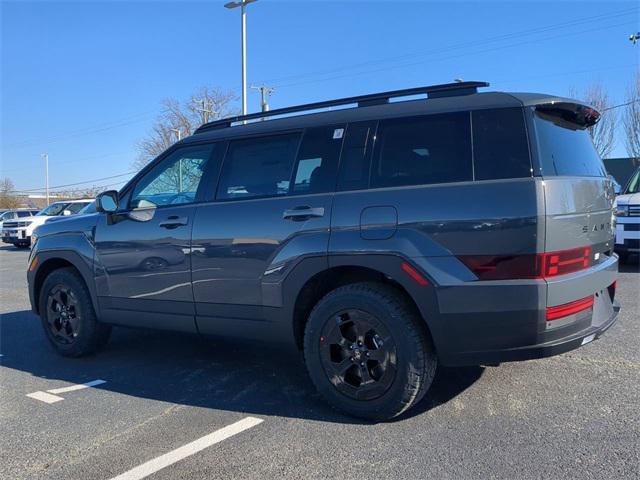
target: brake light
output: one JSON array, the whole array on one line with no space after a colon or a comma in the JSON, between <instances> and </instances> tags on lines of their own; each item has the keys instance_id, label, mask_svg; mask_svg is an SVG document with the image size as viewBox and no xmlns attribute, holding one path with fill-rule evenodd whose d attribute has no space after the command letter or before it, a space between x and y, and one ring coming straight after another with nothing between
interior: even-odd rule
<instances>
[{"instance_id":1,"label":"brake light","mask_svg":"<svg viewBox=\"0 0 640 480\"><path fill-rule=\"evenodd\" d=\"M592 248L588 246L574 249L548 253L541 254L542 260L542 277L545 278L575 272L587 268L591 265L592 253Z\"/></svg>"},{"instance_id":2,"label":"brake light","mask_svg":"<svg viewBox=\"0 0 640 480\"><path fill-rule=\"evenodd\" d=\"M546 313L546 320L550 321L565 317L570 315L575 314L593 307L594 303L594 298L592 294L591 296L565 304L547 308Z\"/></svg>"},{"instance_id":3,"label":"brake light","mask_svg":"<svg viewBox=\"0 0 640 480\"><path fill-rule=\"evenodd\" d=\"M535 254L513 255L496 255L492 256L480 255L465 255L457 258L464 264L481 280L533 279L542 279L575 272L591 267L592 257L592 248L588 246L567 250Z\"/></svg>"}]
</instances>

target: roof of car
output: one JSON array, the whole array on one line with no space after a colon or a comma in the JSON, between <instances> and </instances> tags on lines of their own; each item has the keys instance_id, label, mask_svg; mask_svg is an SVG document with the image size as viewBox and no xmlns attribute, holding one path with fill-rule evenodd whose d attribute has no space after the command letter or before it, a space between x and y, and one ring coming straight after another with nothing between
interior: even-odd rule
<instances>
[{"instance_id":1,"label":"roof of car","mask_svg":"<svg viewBox=\"0 0 640 480\"><path fill-rule=\"evenodd\" d=\"M352 122L437 113L442 113L473 109L518 107L560 102L583 103L576 100L546 94L534 93L481 92L469 94L445 96L436 98L404 100L369 106L359 106L287 116L283 118L273 118L266 121L253 121L249 123L210 129L205 124L193 135L180 142L184 144L206 140L215 140L298 129L307 127L348 123Z\"/></svg>"}]
</instances>

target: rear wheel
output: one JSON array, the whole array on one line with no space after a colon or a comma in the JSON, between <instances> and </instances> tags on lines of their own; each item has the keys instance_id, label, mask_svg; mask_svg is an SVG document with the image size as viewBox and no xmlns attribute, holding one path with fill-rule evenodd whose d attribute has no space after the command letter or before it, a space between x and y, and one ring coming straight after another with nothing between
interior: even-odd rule
<instances>
[{"instance_id":1,"label":"rear wheel","mask_svg":"<svg viewBox=\"0 0 640 480\"><path fill-rule=\"evenodd\" d=\"M376 421L389 419L401 414L421 399L429 388L434 377L437 361L431 341L421 318L401 294L389 286L373 283L357 283L338 288L321 299L312 311L305 331L304 350L307 367L312 380L319 391L334 407L351 415Z\"/></svg>"},{"instance_id":2,"label":"rear wheel","mask_svg":"<svg viewBox=\"0 0 640 480\"><path fill-rule=\"evenodd\" d=\"M64 268L52 272L45 280L41 290L39 308L42 324L48 339L57 351L64 356L77 357L92 353L107 342L112 328L97 321L90 294L83 280L73 268Z\"/></svg>"}]
</instances>

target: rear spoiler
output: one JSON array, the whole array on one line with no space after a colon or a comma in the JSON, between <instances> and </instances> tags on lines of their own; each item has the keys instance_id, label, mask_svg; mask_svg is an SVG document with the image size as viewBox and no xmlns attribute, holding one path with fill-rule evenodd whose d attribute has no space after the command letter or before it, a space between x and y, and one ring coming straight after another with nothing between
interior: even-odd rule
<instances>
[{"instance_id":1,"label":"rear spoiler","mask_svg":"<svg viewBox=\"0 0 640 480\"><path fill-rule=\"evenodd\" d=\"M553 120L562 120L583 129L594 126L600 120L601 114L596 110L590 106L569 102L550 102L552 103L540 104L535 107L535 111L551 118Z\"/></svg>"}]
</instances>

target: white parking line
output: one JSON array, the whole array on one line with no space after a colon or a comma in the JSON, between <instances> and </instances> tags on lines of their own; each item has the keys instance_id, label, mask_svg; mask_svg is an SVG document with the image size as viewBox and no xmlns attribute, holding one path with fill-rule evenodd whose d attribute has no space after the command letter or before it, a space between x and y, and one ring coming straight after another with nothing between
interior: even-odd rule
<instances>
[{"instance_id":1,"label":"white parking line","mask_svg":"<svg viewBox=\"0 0 640 480\"><path fill-rule=\"evenodd\" d=\"M57 389L47 390L47 392L54 394L66 393L69 392L83 389L92 387L106 383L106 381L99 379L93 381L87 382L83 384L71 385L73 386L59 388Z\"/></svg>"},{"instance_id":2,"label":"white parking line","mask_svg":"<svg viewBox=\"0 0 640 480\"><path fill-rule=\"evenodd\" d=\"M239 421L209 434L174 450L149 461L122 474L112 478L111 480L140 480L162 469L235 435L251 428L263 422L263 420L253 417L247 417Z\"/></svg>"},{"instance_id":3,"label":"white parking line","mask_svg":"<svg viewBox=\"0 0 640 480\"><path fill-rule=\"evenodd\" d=\"M39 391L25 395L26 396L49 404L64 400L65 399L55 394L65 393L85 389L106 383L106 381L99 379L82 384L78 384L49 390L45 392Z\"/></svg>"},{"instance_id":4,"label":"white parking line","mask_svg":"<svg viewBox=\"0 0 640 480\"><path fill-rule=\"evenodd\" d=\"M46 403L51 404L60 401L64 400L63 398L55 395L40 391L32 393L26 395L26 396Z\"/></svg>"}]
</instances>

